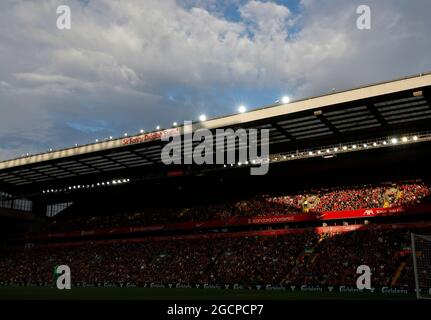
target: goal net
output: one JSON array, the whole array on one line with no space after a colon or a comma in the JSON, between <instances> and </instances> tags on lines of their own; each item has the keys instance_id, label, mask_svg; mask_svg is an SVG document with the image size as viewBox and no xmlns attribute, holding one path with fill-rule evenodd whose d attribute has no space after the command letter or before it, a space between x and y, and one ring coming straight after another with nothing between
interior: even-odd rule
<instances>
[{"instance_id":1,"label":"goal net","mask_svg":"<svg viewBox=\"0 0 431 320\"><path fill-rule=\"evenodd\" d=\"M431 299L431 235L420 235L412 233L411 235L412 247L412 253L414 269L414 273L417 299Z\"/></svg>"}]
</instances>

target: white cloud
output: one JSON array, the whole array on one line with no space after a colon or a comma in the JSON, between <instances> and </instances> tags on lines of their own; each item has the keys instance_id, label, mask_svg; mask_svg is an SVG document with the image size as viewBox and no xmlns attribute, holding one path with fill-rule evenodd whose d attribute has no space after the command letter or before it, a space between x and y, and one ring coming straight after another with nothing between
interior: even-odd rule
<instances>
[{"instance_id":1,"label":"white cloud","mask_svg":"<svg viewBox=\"0 0 431 320\"><path fill-rule=\"evenodd\" d=\"M261 2L252 0L240 8L241 16L247 21L257 26L251 29L258 41L272 41L276 42L281 41L286 41L288 33L286 28L287 24L287 20L291 13L289 9L285 6L279 5L269 2Z\"/></svg>"}]
</instances>

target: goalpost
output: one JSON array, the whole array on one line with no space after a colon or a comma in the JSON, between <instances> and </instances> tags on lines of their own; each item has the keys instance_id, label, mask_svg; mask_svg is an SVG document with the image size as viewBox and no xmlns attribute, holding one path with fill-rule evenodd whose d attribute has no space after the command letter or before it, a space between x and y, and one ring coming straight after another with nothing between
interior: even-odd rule
<instances>
[{"instance_id":1,"label":"goalpost","mask_svg":"<svg viewBox=\"0 0 431 320\"><path fill-rule=\"evenodd\" d=\"M431 299L431 235L422 235L411 233L412 253L414 271L416 294L418 299Z\"/></svg>"}]
</instances>

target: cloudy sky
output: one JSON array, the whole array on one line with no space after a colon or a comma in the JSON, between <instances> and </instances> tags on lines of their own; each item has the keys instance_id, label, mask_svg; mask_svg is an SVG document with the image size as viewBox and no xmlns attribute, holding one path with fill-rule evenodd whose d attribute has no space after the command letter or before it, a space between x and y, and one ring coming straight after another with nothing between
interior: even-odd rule
<instances>
[{"instance_id":1,"label":"cloudy sky","mask_svg":"<svg viewBox=\"0 0 431 320\"><path fill-rule=\"evenodd\" d=\"M0 0L0 160L14 157L26 152L33 153L86 143L112 136L154 129L157 124L168 128L174 121L195 120L200 113L212 117L234 113L240 103L251 109L270 104L284 95L297 99L329 92L333 88L340 90L380 81L431 71L431 19L431 0L381 0L377 1L315 0L281 0L275 1L229 0ZM371 30L358 30L356 8L363 3L371 7ZM63 4L71 7L71 30L59 30L56 26L58 6Z\"/></svg>"}]
</instances>

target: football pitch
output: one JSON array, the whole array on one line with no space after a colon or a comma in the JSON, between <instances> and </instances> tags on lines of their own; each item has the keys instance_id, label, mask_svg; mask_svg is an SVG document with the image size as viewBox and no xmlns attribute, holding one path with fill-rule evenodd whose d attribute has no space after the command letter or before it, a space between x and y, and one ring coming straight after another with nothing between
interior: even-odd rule
<instances>
[{"instance_id":1,"label":"football pitch","mask_svg":"<svg viewBox=\"0 0 431 320\"><path fill-rule=\"evenodd\" d=\"M242 290L204 289L187 289L139 288L122 288L78 287L67 290L59 290L55 288L43 287L0 287L0 300L409 300L417 298L413 294L409 295L373 293L319 292L294 292L290 291Z\"/></svg>"}]
</instances>

